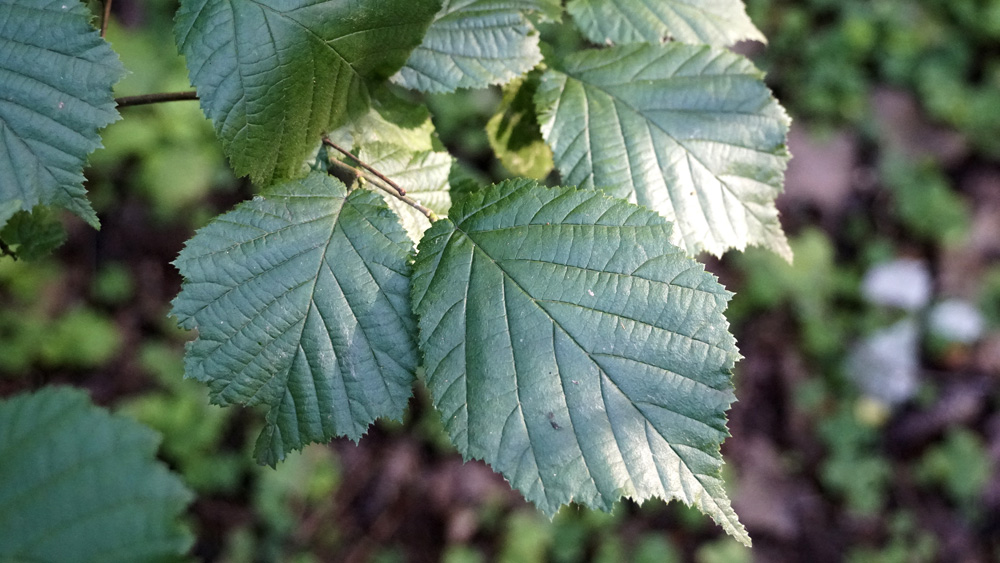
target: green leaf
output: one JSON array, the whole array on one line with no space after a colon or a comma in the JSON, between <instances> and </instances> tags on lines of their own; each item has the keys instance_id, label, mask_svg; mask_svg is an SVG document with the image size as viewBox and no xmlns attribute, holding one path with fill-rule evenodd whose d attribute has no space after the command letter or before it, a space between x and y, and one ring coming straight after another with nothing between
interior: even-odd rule
<instances>
[{"instance_id":1,"label":"green leaf","mask_svg":"<svg viewBox=\"0 0 1000 563\"><path fill-rule=\"evenodd\" d=\"M40 204L63 207L78 215L97 229L99 222L85 195L83 170L89 154L101 146L98 130L118 119L111 88L125 73L116 55L90 24L91 15L85 5L78 2L35 0L0 0L0 104L0 203L19 199L22 210L28 211Z\"/></svg>"},{"instance_id":2,"label":"green leaf","mask_svg":"<svg viewBox=\"0 0 1000 563\"><path fill-rule=\"evenodd\" d=\"M525 79L516 80L505 87L502 104L497 113L488 122L486 126L487 137L491 147L504 166L514 175L543 180L553 169L552 151L545 143L540 131L533 99L539 85L540 73L531 72Z\"/></svg>"},{"instance_id":3,"label":"green leaf","mask_svg":"<svg viewBox=\"0 0 1000 563\"><path fill-rule=\"evenodd\" d=\"M450 92L460 88L483 88L493 84L505 83L530 70L542 60L537 32L521 10L538 7L539 2L502 0L445 0L442 7L419 47L415 49L406 64L393 78L394 82L408 88L429 92Z\"/></svg>"},{"instance_id":4,"label":"green leaf","mask_svg":"<svg viewBox=\"0 0 1000 563\"><path fill-rule=\"evenodd\" d=\"M16 257L28 260L36 260L50 254L53 250L62 245L66 238L66 232L59 218L47 206L36 206L32 212L19 211L8 220L0 230L0 241L13 250Z\"/></svg>"},{"instance_id":5,"label":"green leaf","mask_svg":"<svg viewBox=\"0 0 1000 563\"><path fill-rule=\"evenodd\" d=\"M160 436L133 420L113 415L91 403L84 392L68 388L49 387L33 394L23 394L0 402L0 482L0 560L44 562L125 562L161 560L185 553L193 541L190 534L177 520L193 496L178 478L155 458Z\"/></svg>"},{"instance_id":6,"label":"green leaf","mask_svg":"<svg viewBox=\"0 0 1000 563\"><path fill-rule=\"evenodd\" d=\"M406 191L406 194L441 216L446 215L451 204L449 189L449 177L454 158L446 152L423 151L415 152L405 147L383 143L373 143L362 146L358 154L360 159L390 178ZM400 222L413 242L417 243L430 224L426 216L407 204L379 190L389 207L398 215Z\"/></svg>"},{"instance_id":7,"label":"green leaf","mask_svg":"<svg viewBox=\"0 0 1000 563\"><path fill-rule=\"evenodd\" d=\"M184 328L199 330L199 338L187 346L186 375L208 383L213 403L224 405L236 403L267 405L266 425L256 444L257 461L273 465L292 450L342 435L358 440L377 417L400 418L411 392L411 384L418 361L414 340L415 324L408 304L410 240L378 195L363 189L348 194L343 183L322 173L313 173L303 179L285 182L216 219L189 241L175 263L186 280L172 310Z\"/></svg>"},{"instance_id":8,"label":"green leaf","mask_svg":"<svg viewBox=\"0 0 1000 563\"><path fill-rule=\"evenodd\" d=\"M511 180L455 201L448 218L435 223L420 243L412 283L427 382L452 440L465 457L485 460L536 505L550 515L571 501L607 510L623 495L639 501L655 496L696 505L744 543L750 541L727 500L720 474L720 444L727 435L725 412L734 400L730 372L739 356L723 312L731 295L700 265L668 242L671 225L653 212L592 190L542 187L530 180Z\"/></svg>"},{"instance_id":9,"label":"green leaf","mask_svg":"<svg viewBox=\"0 0 1000 563\"><path fill-rule=\"evenodd\" d=\"M212 121L235 170L261 184L302 174L305 160L316 151L322 134L345 122L349 114L363 114L369 104L369 81L386 78L400 68L417 45L441 4L439 0L298 0L272 1L182 0L175 31L180 52L185 55L192 82L198 90L203 110Z\"/></svg>"},{"instance_id":10,"label":"green leaf","mask_svg":"<svg viewBox=\"0 0 1000 563\"><path fill-rule=\"evenodd\" d=\"M745 39L766 42L765 37L753 24L746 13L744 3L740 0L571 0L566 7L578 26L590 40L596 43L615 43L660 42L669 38L685 43L708 44L720 46L730 45Z\"/></svg>"},{"instance_id":11,"label":"green leaf","mask_svg":"<svg viewBox=\"0 0 1000 563\"><path fill-rule=\"evenodd\" d=\"M746 58L718 48L671 43L663 45L633 45L586 51L567 57L559 70L546 71L536 97L543 136L553 149L555 161L566 183L588 187L625 185L638 201L675 222L674 240L693 254L703 250L719 255L729 248L744 249L748 244L766 246L790 261L792 254L779 222L774 200L782 190L783 174L789 157L785 143L790 120L762 81L762 75Z\"/></svg>"},{"instance_id":12,"label":"green leaf","mask_svg":"<svg viewBox=\"0 0 1000 563\"><path fill-rule=\"evenodd\" d=\"M428 151L440 147L428 109L424 106L412 104L402 99L387 88L376 88L372 95L371 107L365 113L351 118L346 124L331 132L328 136L335 143L358 150L360 146L366 143L384 142L406 147L416 151Z\"/></svg>"}]
</instances>

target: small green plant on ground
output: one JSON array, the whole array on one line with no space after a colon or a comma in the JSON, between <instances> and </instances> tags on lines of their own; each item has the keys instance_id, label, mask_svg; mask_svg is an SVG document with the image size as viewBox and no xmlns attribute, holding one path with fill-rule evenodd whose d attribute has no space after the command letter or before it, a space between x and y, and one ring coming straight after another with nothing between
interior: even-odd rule
<instances>
[{"instance_id":1,"label":"small green plant on ground","mask_svg":"<svg viewBox=\"0 0 1000 563\"><path fill-rule=\"evenodd\" d=\"M609 511L620 497L678 499L703 511L741 542L751 542L727 499L720 472L727 411L734 399L731 371L739 356L723 312L731 295L691 256L759 245L792 258L773 203L782 185L789 120L749 60L724 48L742 39L763 39L738 0L695 5L687 1L535 0L278 0L232 3L221 0L181 0L174 35L196 91L113 98L113 87L125 71L80 2L0 0L0 39L5 49L0 115L0 254L27 258L48 251L64 240L53 209L66 209L99 227L83 185L87 156L100 145L99 129L120 118L116 107L197 98L237 176L249 176L260 193L196 232L174 263L186 279L171 311L183 327L199 331L186 350L185 374L207 385L214 404L261 405L268 409L253 457L272 466L305 445L343 435L358 441L376 418L400 419L420 374L453 442L465 459L483 459L549 516L570 502ZM438 138L419 94L506 85L503 103L487 127L491 146L510 171L537 179L558 173L560 188L519 177L485 188L466 178ZM541 41L538 29L576 28L591 44L565 56Z\"/></svg>"}]
</instances>

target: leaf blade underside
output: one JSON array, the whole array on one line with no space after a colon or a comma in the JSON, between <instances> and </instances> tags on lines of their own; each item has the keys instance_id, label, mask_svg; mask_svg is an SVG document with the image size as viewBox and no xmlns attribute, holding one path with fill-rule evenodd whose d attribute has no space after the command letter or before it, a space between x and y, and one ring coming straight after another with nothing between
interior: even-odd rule
<instances>
[{"instance_id":1,"label":"leaf blade underside","mask_svg":"<svg viewBox=\"0 0 1000 563\"><path fill-rule=\"evenodd\" d=\"M199 328L199 338L189 344L185 360L187 376L209 383L212 401L223 406L234 403L267 405L270 409L254 454L258 461L272 465L290 451L340 435L358 440L377 417L401 418L411 391L411 384L418 361L414 339L415 325L409 306L409 239L378 195L363 189L348 194L342 182L318 172L304 178L279 184L264 197L258 197L217 218L190 240L175 263L186 279L172 311L184 328Z\"/></svg>"},{"instance_id":2,"label":"leaf blade underside","mask_svg":"<svg viewBox=\"0 0 1000 563\"><path fill-rule=\"evenodd\" d=\"M453 441L466 458L483 459L548 515L561 506L572 501L607 510L623 495L641 501L654 496L694 504L744 543L750 541L729 505L720 476L720 444L727 435L725 413L733 399L730 371L739 355L722 313L730 296L701 266L667 241L671 225L655 213L596 191L541 187L531 181L515 179L470 195L454 203L449 218L436 222L423 238L414 268L413 301L418 318L427 384Z\"/></svg>"},{"instance_id":3,"label":"leaf blade underside","mask_svg":"<svg viewBox=\"0 0 1000 563\"><path fill-rule=\"evenodd\" d=\"M52 205L70 210L95 227L100 226L97 217L86 197L83 172L89 154L101 147L99 130L120 118L114 103L112 88L126 71L108 44L90 24L91 15L86 6L79 3L41 0L1 0L0 5L0 101L0 202L19 200L22 211L30 211L37 205Z\"/></svg>"},{"instance_id":4,"label":"leaf blade underside","mask_svg":"<svg viewBox=\"0 0 1000 563\"><path fill-rule=\"evenodd\" d=\"M369 102L369 82L386 78L402 66L413 48L417 46L440 5L440 0L365 0L357 3L340 0L290 0L283 2L208 0L183 0L177 16L175 34L179 50L186 58L191 80L197 89L204 112L210 118L236 172L262 184L302 175L304 160L317 150L322 134L340 125L351 115L365 111Z\"/></svg>"},{"instance_id":5,"label":"leaf blade underside","mask_svg":"<svg viewBox=\"0 0 1000 563\"><path fill-rule=\"evenodd\" d=\"M407 88L428 92L451 92L461 88L483 88L496 84L503 84L532 69L542 59L538 34L522 11L542 8L537 2L500 0L445 0L441 10L429 28L420 46L415 49L406 63L393 78L393 82Z\"/></svg>"},{"instance_id":6,"label":"leaf blade underside","mask_svg":"<svg viewBox=\"0 0 1000 563\"><path fill-rule=\"evenodd\" d=\"M617 0L571 0L566 7L576 24L591 41L600 44L608 43L620 44L640 42L660 42L667 38L686 43L701 43L719 46L729 46L741 40L754 40L766 42L764 35L755 27L747 15L744 3L740 0L631 0L624 2Z\"/></svg>"},{"instance_id":7,"label":"leaf blade underside","mask_svg":"<svg viewBox=\"0 0 1000 563\"><path fill-rule=\"evenodd\" d=\"M748 245L764 245L790 261L791 251L780 225L774 200L781 191L788 154L785 143L790 120L762 81L762 75L747 59L719 48L671 43L663 45L640 44L585 51L567 57L560 66L545 73L535 99L543 135L550 146L564 182L584 187L623 186L641 203L675 222L673 240L693 254L704 250L719 256L729 248L743 249Z\"/></svg>"},{"instance_id":8,"label":"leaf blade underside","mask_svg":"<svg viewBox=\"0 0 1000 563\"><path fill-rule=\"evenodd\" d=\"M166 560L184 554L194 539L178 519L194 497L177 476L154 458L160 439L155 432L133 420L114 415L93 405L83 391L62 387L48 387L37 392L0 400L0 491L0 561L49 561L118 562Z\"/></svg>"}]
</instances>

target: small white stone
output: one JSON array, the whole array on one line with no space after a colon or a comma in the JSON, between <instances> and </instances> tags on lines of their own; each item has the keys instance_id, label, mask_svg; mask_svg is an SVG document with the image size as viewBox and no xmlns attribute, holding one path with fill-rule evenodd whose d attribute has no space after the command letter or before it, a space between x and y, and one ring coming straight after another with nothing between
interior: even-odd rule
<instances>
[{"instance_id":1,"label":"small white stone","mask_svg":"<svg viewBox=\"0 0 1000 563\"><path fill-rule=\"evenodd\" d=\"M875 304L898 307L912 312L926 306L932 294L932 282L930 273L925 262L921 260L902 258L885 264L876 265L865 274L862 285L862 293L866 299Z\"/></svg>"},{"instance_id":2,"label":"small white stone","mask_svg":"<svg viewBox=\"0 0 1000 563\"><path fill-rule=\"evenodd\" d=\"M900 404L913 397L917 390L919 365L918 350L918 324L911 318L907 318L889 327L873 334L854 347L848 356L846 370L850 377L866 395L890 405Z\"/></svg>"},{"instance_id":3,"label":"small white stone","mask_svg":"<svg viewBox=\"0 0 1000 563\"><path fill-rule=\"evenodd\" d=\"M967 344L973 343L982 336L985 326L985 321L979 310L974 306L966 301L959 299L949 299L936 304L931 311L929 317L929 328L934 334L949 341Z\"/></svg>"}]
</instances>

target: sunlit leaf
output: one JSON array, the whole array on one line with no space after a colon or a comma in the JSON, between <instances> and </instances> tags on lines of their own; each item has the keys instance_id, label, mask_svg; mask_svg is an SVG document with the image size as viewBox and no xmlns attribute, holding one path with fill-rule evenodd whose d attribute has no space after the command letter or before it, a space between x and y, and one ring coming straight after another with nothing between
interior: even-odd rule
<instances>
[{"instance_id":1,"label":"sunlit leaf","mask_svg":"<svg viewBox=\"0 0 1000 563\"><path fill-rule=\"evenodd\" d=\"M577 26L595 43L610 43L659 42L668 38L687 43L700 43L725 46L747 39L765 41L763 34L753 25L746 13L744 3L740 0L570 0L566 7Z\"/></svg>"},{"instance_id":2,"label":"sunlit leaf","mask_svg":"<svg viewBox=\"0 0 1000 563\"><path fill-rule=\"evenodd\" d=\"M413 294L428 385L451 438L465 458L483 459L550 516L569 501L607 510L621 497L678 499L695 506L715 519L727 532L748 544L750 540L729 504L720 475L720 444L727 435L725 412L734 399L730 373L739 355L723 312L731 295L703 267L668 242L671 225L654 212L592 190L542 187L531 181L514 179L455 201L448 217L435 223L422 239L414 268Z\"/></svg>"},{"instance_id":3,"label":"sunlit leaf","mask_svg":"<svg viewBox=\"0 0 1000 563\"><path fill-rule=\"evenodd\" d=\"M408 148L384 143L363 144L359 152L359 158L385 175L406 191L407 195L441 216L446 215L451 203L449 191L449 177L454 158L446 152L424 151L416 152ZM385 192L381 192L387 204L399 217L402 225L415 244L430 225L428 218L416 209Z\"/></svg>"},{"instance_id":4,"label":"sunlit leaf","mask_svg":"<svg viewBox=\"0 0 1000 563\"><path fill-rule=\"evenodd\" d=\"M523 79L517 80L505 86L503 100L498 112L489 121L486 126L487 137L491 147L504 166L515 175L543 180L554 168L551 149L546 145L541 135L533 99L538 87L540 75L534 72Z\"/></svg>"},{"instance_id":5,"label":"sunlit leaf","mask_svg":"<svg viewBox=\"0 0 1000 563\"><path fill-rule=\"evenodd\" d=\"M762 82L762 74L744 57L713 47L670 43L663 45L639 44L575 53L544 74L536 98L543 135L551 147L564 182L589 187L626 185L639 204L652 208L675 223L674 240L693 254L703 250L719 256L729 248L743 249L748 245L763 245L789 260L792 254L780 225L774 201L781 191L788 154L785 144L790 120Z\"/></svg>"},{"instance_id":6,"label":"sunlit leaf","mask_svg":"<svg viewBox=\"0 0 1000 563\"><path fill-rule=\"evenodd\" d=\"M505 83L530 70L542 60L538 35L522 10L537 8L540 2L500 0L444 0L444 4L420 45L412 54L406 64L393 79L396 83L408 88L431 92L449 92L461 88L481 88L494 84Z\"/></svg>"}]
</instances>

